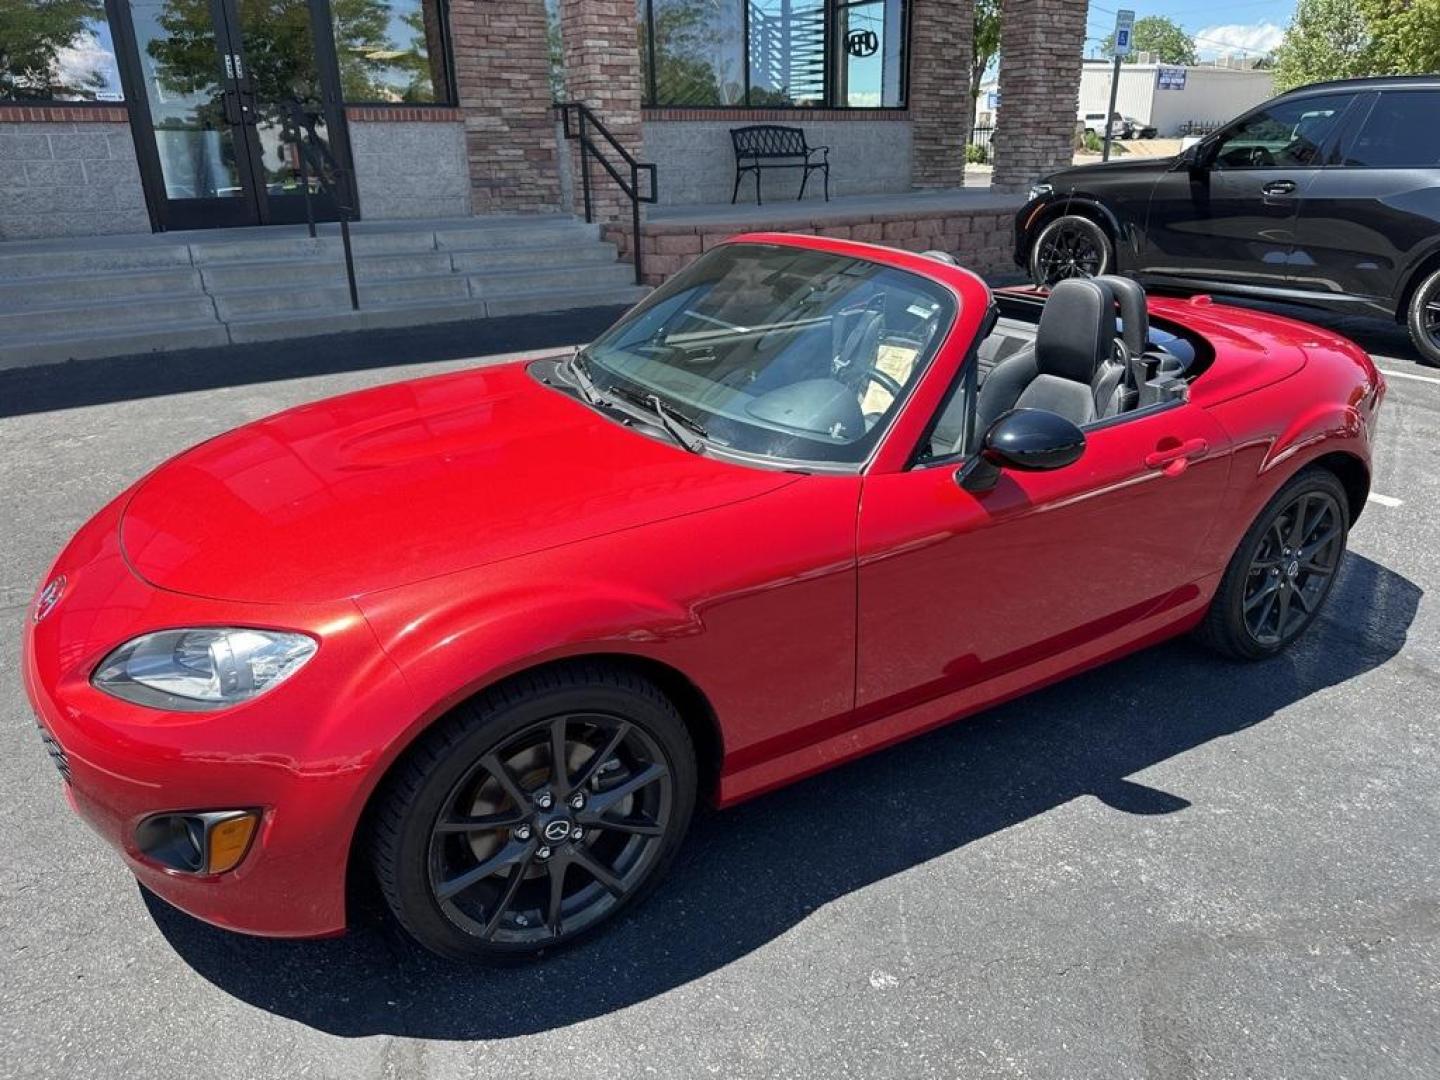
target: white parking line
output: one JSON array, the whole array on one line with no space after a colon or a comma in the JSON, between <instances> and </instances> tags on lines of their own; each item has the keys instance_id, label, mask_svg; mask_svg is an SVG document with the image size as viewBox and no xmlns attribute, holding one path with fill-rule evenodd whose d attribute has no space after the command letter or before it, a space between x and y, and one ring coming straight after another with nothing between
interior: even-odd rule
<instances>
[{"instance_id":1,"label":"white parking line","mask_svg":"<svg viewBox=\"0 0 1440 1080\"><path fill-rule=\"evenodd\" d=\"M1399 378L1425 382L1435 384L1440 384L1440 378L1419 375L1407 372L1395 371L1384 369L1379 369L1381 374L1389 378Z\"/></svg>"},{"instance_id":2,"label":"white parking line","mask_svg":"<svg viewBox=\"0 0 1440 1080\"><path fill-rule=\"evenodd\" d=\"M1404 501L1401 499L1372 492L1369 495L1367 501L1376 503L1382 506L1393 508L1404 505Z\"/></svg>"}]
</instances>

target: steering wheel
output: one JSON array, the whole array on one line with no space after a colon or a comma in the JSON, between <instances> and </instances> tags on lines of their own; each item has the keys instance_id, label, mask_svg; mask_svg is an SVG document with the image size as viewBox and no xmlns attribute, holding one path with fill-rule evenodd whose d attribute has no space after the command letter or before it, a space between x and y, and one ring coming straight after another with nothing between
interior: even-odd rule
<instances>
[{"instance_id":1,"label":"steering wheel","mask_svg":"<svg viewBox=\"0 0 1440 1080\"><path fill-rule=\"evenodd\" d=\"M903 394L903 386L898 380L883 372L874 368L867 367L858 370L854 373L869 382L874 382L890 393L893 399L897 400Z\"/></svg>"},{"instance_id":2,"label":"steering wheel","mask_svg":"<svg viewBox=\"0 0 1440 1080\"><path fill-rule=\"evenodd\" d=\"M1256 145L1250 149L1250 161L1249 163L1251 167L1268 167L1274 165L1275 161L1273 156L1269 150L1263 146Z\"/></svg>"}]
</instances>

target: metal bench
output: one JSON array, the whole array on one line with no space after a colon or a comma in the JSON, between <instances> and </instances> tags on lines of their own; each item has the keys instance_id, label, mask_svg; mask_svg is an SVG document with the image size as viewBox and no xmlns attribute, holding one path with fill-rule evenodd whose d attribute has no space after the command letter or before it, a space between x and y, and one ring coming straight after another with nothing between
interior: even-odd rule
<instances>
[{"instance_id":1,"label":"metal bench","mask_svg":"<svg viewBox=\"0 0 1440 1080\"><path fill-rule=\"evenodd\" d=\"M736 176L732 204L736 202L741 181L745 173L754 172L757 205L762 204L760 175L761 169L784 168L800 168L804 170L797 200L803 199L809 175L817 170L823 173L825 201L829 202L829 179L828 146L809 146L803 129L778 125L753 125L730 130L736 159Z\"/></svg>"}]
</instances>

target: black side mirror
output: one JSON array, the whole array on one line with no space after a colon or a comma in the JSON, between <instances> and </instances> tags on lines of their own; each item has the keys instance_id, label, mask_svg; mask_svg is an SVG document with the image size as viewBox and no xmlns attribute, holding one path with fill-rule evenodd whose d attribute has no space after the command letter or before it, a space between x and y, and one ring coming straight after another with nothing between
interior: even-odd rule
<instances>
[{"instance_id":1,"label":"black side mirror","mask_svg":"<svg viewBox=\"0 0 1440 1080\"><path fill-rule=\"evenodd\" d=\"M1055 413L1037 409L1012 409L996 419L985 433L981 451L956 473L956 481L964 489L973 492L985 491L994 487L1002 470L1008 468L1023 471L1045 471L1066 467L1079 459L1085 448L1085 434L1071 421Z\"/></svg>"}]
</instances>

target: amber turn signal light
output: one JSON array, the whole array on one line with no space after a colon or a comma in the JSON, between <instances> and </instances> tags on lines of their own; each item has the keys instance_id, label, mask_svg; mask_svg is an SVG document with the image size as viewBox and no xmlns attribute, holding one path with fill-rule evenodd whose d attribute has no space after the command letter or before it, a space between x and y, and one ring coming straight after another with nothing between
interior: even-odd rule
<instances>
[{"instance_id":1,"label":"amber turn signal light","mask_svg":"<svg viewBox=\"0 0 1440 1080\"><path fill-rule=\"evenodd\" d=\"M142 822L136 831L136 845L143 854L171 870L187 874L218 874L232 869L244 858L253 838L261 814L255 810L230 810L155 815Z\"/></svg>"},{"instance_id":2,"label":"amber turn signal light","mask_svg":"<svg viewBox=\"0 0 1440 1080\"><path fill-rule=\"evenodd\" d=\"M209 831L207 842L207 852L206 869L208 873L221 873L232 869L246 854L257 824L257 816L252 812L246 812L240 815L214 824Z\"/></svg>"}]
</instances>

